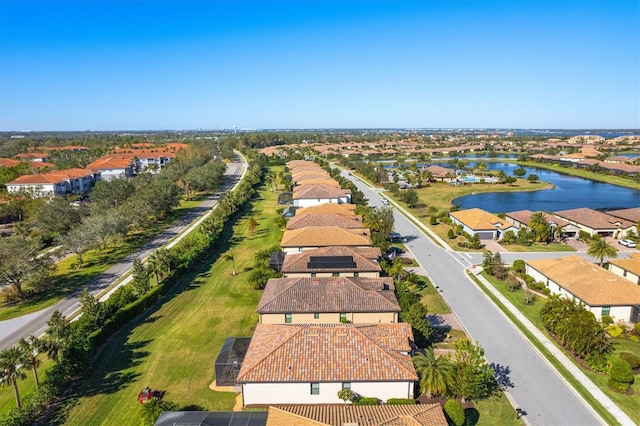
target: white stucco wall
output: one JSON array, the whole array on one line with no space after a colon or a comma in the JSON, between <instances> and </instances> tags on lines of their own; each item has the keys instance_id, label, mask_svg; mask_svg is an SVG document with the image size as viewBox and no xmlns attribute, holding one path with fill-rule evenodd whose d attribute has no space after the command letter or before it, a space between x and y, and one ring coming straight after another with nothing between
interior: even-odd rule
<instances>
[{"instance_id":1,"label":"white stucco wall","mask_svg":"<svg viewBox=\"0 0 640 426\"><path fill-rule=\"evenodd\" d=\"M298 277L312 277L311 273L305 272L307 273L299 272L300 273L296 272L292 273L286 273L285 277L289 278ZM380 272L359 272L359 277L366 277L375 278L380 277ZM333 277L332 273L328 272L323 273L318 271L314 277ZM340 272L338 277L355 277L354 272Z\"/></svg>"},{"instance_id":2,"label":"white stucco wall","mask_svg":"<svg viewBox=\"0 0 640 426\"><path fill-rule=\"evenodd\" d=\"M317 199L319 198L309 199L293 199L293 205L297 207L309 207L327 203L347 203L349 198L345 197L333 198L326 198L328 199L323 198Z\"/></svg>"},{"instance_id":3,"label":"white stucco wall","mask_svg":"<svg viewBox=\"0 0 640 426\"><path fill-rule=\"evenodd\" d=\"M311 395L311 383L244 383L242 387L244 405L261 404L312 404L345 403L337 397L338 390L342 389L342 383L319 383L319 395ZM413 398L413 382L351 382L351 391L367 397L376 397L383 401L393 398Z\"/></svg>"},{"instance_id":4,"label":"white stucco wall","mask_svg":"<svg viewBox=\"0 0 640 426\"><path fill-rule=\"evenodd\" d=\"M398 312L356 313L346 312L347 320L355 324L395 323L398 322ZM340 324L340 313L319 313L316 319L314 313L293 313L291 316L291 324ZM266 324L285 324L285 314L280 313L278 314L260 314L260 322Z\"/></svg>"},{"instance_id":5,"label":"white stucco wall","mask_svg":"<svg viewBox=\"0 0 640 426\"><path fill-rule=\"evenodd\" d=\"M640 276L631 272L627 271L624 269L618 266L611 263L609 263L609 270L613 273L628 280L629 281L635 284L640 284Z\"/></svg>"}]
</instances>

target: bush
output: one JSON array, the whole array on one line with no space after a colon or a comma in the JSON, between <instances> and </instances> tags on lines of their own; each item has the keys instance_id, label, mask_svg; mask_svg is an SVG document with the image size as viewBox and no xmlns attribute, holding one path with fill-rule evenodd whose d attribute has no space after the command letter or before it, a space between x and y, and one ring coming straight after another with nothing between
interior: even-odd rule
<instances>
[{"instance_id":1,"label":"bush","mask_svg":"<svg viewBox=\"0 0 640 426\"><path fill-rule=\"evenodd\" d=\"M629 363L631 369L635 369L640 368L640 357L636 356L634 353L628 352L620 352L619 357Z\"/></svg>"},{"instance_id":2,"label":"bush","mask_svg":"<svg viewBox=\"0 0 640 426\"><path fill-rule=\"evenodd\" d=\"M622 393L626 393L630 386L628 383L624 383L618 382L610 378L607 383L608 387L612 390Z\"/></svg>"},{"instance_id":3,"label":"bush","mask_svg":"<svg viewBox=\"0 0 640 426\"><path fill-rule=\"evenodd\" d=\"M549 296L551 292L549 288L545 287L540 291L546 296Z\"/></svg>"},{"instance_id":4,"label":"bush","mask_svg":"<svg viewBox=\"0 0 640 426\"><path fill-rule=\"evenodd\" d=\"M461 426L465 424L465 414L463 409L461 405L457 400L450 399L445 402L444 409L445 413L450 420L457 426Z\"/></svg>"},{"instance_id":5,"label":"bush","mask_svg":"<svg viewBox=\"0 0 640 426\"><path fill-rule=\"evenodd\" d=\"M634 325L634 331L636 335L640 335L640 322L639 322Z\"/></svg>"},{"instance_id":6,"label":"bush","mask_svg":"<svg viewBox=\"0 0 640 426\"><path fill-rule=\"evenodd\" d=\"M602 374L606 374L609 366L609 359L607 354L601 354L595 351L591 351L585 358L585 363L593 370L598 372Z\"/></svg>"},{"instance_id":7,"label":"bush","mask_svg":"<svg viewBox=\"0 0 640 426\"><path fill-rule=\"evenodd\" d=\"M437 223L437 218L435 216L431 216L430 219L430 224L433 225L437 225L438 221Z\"/></svg>"},{"instance_id":8,"label":"bush","mask_svg":"<svg viewBox=\"0 0 640 426\"><path fill-rule=\"evenodd\" d=\"M630 364L626 360L619 358L614 358L611 362L611 366L609 372L610 378L615 381L622 383L631 384L634 382L634 378L632 370Z\"/></svg>"},{"instance_id":9,"label":"bush","mask_svg":"<svg viewBox=\"0 0 640 426\"><path fill-rule=\"evenodd\" d=\"M455 238L455 234L453 230L454 229L449 229L448 234L447 232L447 236L449 239L453 239Z\"/></svg>"},{"instance_id":10,"label":"bush","mask_svg":"<svg viewBox=\"0 0 640 426\"><path fill-rule=\"evenodd\" d=\"M417 404L415 399L405 398L392 398L386 401L387 406L388 405L413 405Z\"/></svg>"},{"instance_id":11,"label":"bush","mask_svg":"<svg viewBox=\"0 0 640 426\"><path fill-rule=\"evenodd\" d=\"M380 404L380 400L378 398L374 397L361 397L353 401L353 405L360 406L365 406L378 405Z\"/></svg>"},{"instance_id":12,"label":"bush","mask_svg":"<svg viewBox=\"0 0 640 426\"><path fill-rule=\"evenodd\" d=\"M520 273L524 273L526 269L526 266L524 260L518 259L514 261L512 267L515 272Z\"/></svg>"},{"instance_id":13,"label":"bush","mask_svg":"<svg viewBox=\"0 0 640 426\"><path fill-rule=\"evenodd\" d=\"M616 338L621 336L624 332L624 328L618 325L611 325L606 328L607 332L611 337Z\"/></svg>"},{"instance_id":14,"label":"bush","mask_svg":"<svg viewBox=\"0 0 640 426\"><path fill-rule=\"evenodd\" d=\"M601 318L601 323L605 326L609 326L613 324L613 320L611 316L609 315L602 315Z\"/></svg>"}]
</instances>

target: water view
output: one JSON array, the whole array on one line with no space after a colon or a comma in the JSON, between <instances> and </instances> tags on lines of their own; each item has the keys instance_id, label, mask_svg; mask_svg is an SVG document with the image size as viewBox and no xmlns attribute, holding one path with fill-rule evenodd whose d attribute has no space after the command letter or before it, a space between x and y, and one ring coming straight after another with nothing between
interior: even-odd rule
<instances>
[{"instance_id":1,"label":"water view","mask_svg":"<svg viewBox=\"0 0 640 426\"><path fill-rule=\"evenodd\" d=\"M491 193L473 194L457 198L453 202L460 205L462 209L479 208L492 212L506 212L526 209L534 211L541 210L550 212L583 207L598 209L632 208L640 206L640 191L561 174L556 172L537 168L525 167L527 174L535 173L540 180L554 184L555 189L528 192ZM513 171L520 166L509 163L494 163L488 162L486 170L501 170L509 175L513 175ZM468 167L474 167L477 163L471 162ZM450 167L445 162L441 166Z\"/></svg>"}]
</instances>

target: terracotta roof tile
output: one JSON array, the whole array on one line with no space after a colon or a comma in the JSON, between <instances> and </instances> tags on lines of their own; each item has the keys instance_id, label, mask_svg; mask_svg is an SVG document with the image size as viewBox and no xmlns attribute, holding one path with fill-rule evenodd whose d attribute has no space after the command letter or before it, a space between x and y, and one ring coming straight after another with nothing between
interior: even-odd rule
<instances>
[{"instance_id":1,"label":"terracotta roof tile","mask_svg":"<svg viewBox=\"0 0 640 426\"><path fill-rule=\"evenodd\" d=\"M368 229L362 231L358 230L347 230L336 227L308 227L292 230L288 230L284 232L281 242L281 247L322 247L333 246L337 244L345 246L371 246L371 239L369 235Z\"/></svg>"},{"instance_id":2,"label":"terracotta roof tile","mask_svg":"<svg viewBox=\"0 0 640 426\"><path fill-rule=\"evenodd\" d=\"M555 215L566 220L581 224L593 229L604 229L608 230L613 229L626 229L635 225L632 222L609 215L593 209L585 208L576 208L578 209L573 209L554 212Z\"/></svg>"},{"instance_id":3,"label":"terracotta roof tile","mask_svg":"<svg viewBox=\"0 0 640 426\"><path fill-rule=\"evenodd\" d=\"M378 278L350 277L329 277L309 278L281 278L268 280L265 290L258 306L257 312L261 314L286 313L317 313L358 312L399 312L400 308L394 293L393 281L390 277Z\"/></svg>"},{"instance_id":4,"label":"terracotta roof tile","mask_svg":"<svg viewBox=\"0 0 640 426\"><path fill-rule=\"evenodd\" d=\"M20 161L7 158L0 158L0 167L14 167L20 165L21 163Z\"/></svg>"},{"instance_id":5,"label":"terracotta roof tile","mask_svg":"<svg viewBox=\"0 0 640 426\"><path fill-rule=\"evenodd\" d=\"M350 216L353 216L356 205L347 203L324 203L318 205L302 208L296 210L296 217L305 215L310 214L338 214Z\"/></svg>"},{"instance_id":6,"label":"terracotta roof tile","mask_svg":"<svg viewBox=\"0 0 640 426\"><path fill-rule=\"evenodd\" d=\"M370 325L348 324L324 325L274 325L258 324L237 378L238 383L338 382L414 381L418 379L410 355L412 336L411 326L406 323L391 323Z\"/></svg>"},{"instance_id":7,"label":"terracotta roof tile","mask_svg":"<svg viewBox=\"0 0 640 426\"><path fill-rule=\"evenodd\" d=\"M526 263L590 306L624 306L640 304L640 286L633 283L576 255L559 259L549 259L527 260Z\"/></svg>"},{"instance_id":8,"label":"terracotta roof tile","mask_svg":"<svg viewBox=\"0 0 640 426\"><path fill-rule=\"evenodd\" d=\"M620 218L636 223L640 223L640 207L635 207L637 208L632 208L606 211L607 214Z\"/></svg>"},{"instance_id":9,"label":"terracotta roof tile","mask_svg":"<svg viewBox=\"0 0 640 426\"><path fill-rule=\"evenodd\" d=\"M608 262L632 273L636 275L640 275L640 253L631 253L627 259L609 259Z\"/></svg>"},{"instance_id":10,"label":"terracotta roof tile","mask_svg":"<svg viewBox=\"0 0 640 426\"><path fill-rule=\"evenodd\" d=\"M323 184L317 185L310 185L298 186L293 188L293 199L329 199L345 197L351 191Z\"/></svg>"},{"instance_id":11,"label":"terracotta roof tile","mask_svg":"<svg viewBox=\"0 0 640 426\"><path fill-rule=\"evenodd\" d=\"M297 215L289 219L286 225L286 229L295 229L313 226L336 226L345 229L360 229L365 228L362 221L362 216L358 216L354 215L350 216L338 214L309 214L300 216Z\"/></svg>"},{"instance_id":12,"label":"terracotta roof tile","mask_svg":"<svg viewBox=\"0 0 640 426\"><path fill-rule=\"evenodd\" d=\"M466 225L470 228L477 231L480 230L496 230L495 224L500 224L503 230L512 226L511 224L495 215L478 208L469 209L451 212L450 215Z\"/></svg>"},{"instance_id":13,"label":"terracotta roof tile","mask_svg":"<svg viewBox=\"0 0 640 426\"><path fill-rule=\"evenodd\" d=\"M300 253L289 253L285 257L281 270L284 274L291 273L334 272L381 272L381 267L377 261L381 254L381 250L377 247L368 247L364 248L360 247L332 246L304 251ZM309 268L308 264L311 256L351 256L356 265L355 268L343 268L339 269L333 268L329 269L325 268Z\"/></svg>"},{"instance_id":14,"label":"terracotta roof tile","mask_svg":"<svg viewBox=\"0 0 640 426\"><path fill-rule=\"evenodd\" d=\"M124 169L131 166L133 162L133 157L128 155L110 155L108 156L102 157L87 165L87 168L94 170L115 169Z\"/></svg>"},{"instance_id":15,"label":"terracotta roof tile","mask_svg":"<svg viewBox=\"0 0 640 426\"><path fill-rule=\"evenodd\" d=\"M519 222L523 223L527 225L530 223L533 212L529 210L522 210L518 211L506 213L506 216L511 218ZM563 227L569 224L569 222L561 218L557 217L545 212L543 212L546 220L551 223L551 222L555 223L558 227Z\"/></svg>"}]
</instances>

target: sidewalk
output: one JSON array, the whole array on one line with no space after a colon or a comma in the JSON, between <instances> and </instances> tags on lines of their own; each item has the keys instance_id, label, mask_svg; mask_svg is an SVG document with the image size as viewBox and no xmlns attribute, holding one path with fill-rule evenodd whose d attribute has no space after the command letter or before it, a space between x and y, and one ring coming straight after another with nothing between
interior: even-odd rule
<instances>
[{"instance_id":1,"label":"sidewalk","mask_svg":"<svg viewBox=\"0 0 640 426\"><path fill-rule=\"evenodd\" d=\"M559 361L588 392L622 425L636 425L636 423L628 416L601 390L552 342L539 330L509 301L483 277L479 275L482 271L481 267L468 268L489 292L526 328L533 334L534 338L544 346L552 355L555 359ZM532 345L542 358L547 359L536 347ZM574 389L574 391L579 398L583 398ZM586 406L591 406L585 401ZM553 366L551 367L559 374ZM512 321L508 317L507 321ZM599 416L594 412L595 416Z\"/></svg>"}]
</instances>

